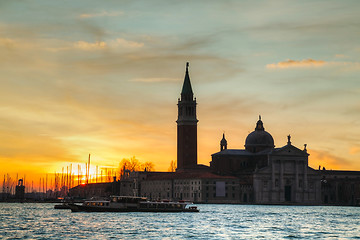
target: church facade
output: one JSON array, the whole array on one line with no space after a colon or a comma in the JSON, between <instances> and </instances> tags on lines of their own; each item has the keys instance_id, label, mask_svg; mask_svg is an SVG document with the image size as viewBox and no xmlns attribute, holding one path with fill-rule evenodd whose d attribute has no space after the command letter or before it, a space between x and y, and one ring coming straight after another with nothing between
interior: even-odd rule
<instances>
[{"instance_id":1,"label":"church facade","mask_svg":"<svg viewBox=\"0 0 360 240\"><path fill-rule=\"evenodd\" d=\"M252 183L253 193L253 202L261 204L281 204L285 203L304 204L319 204L321 200L320 194L321 190L320 178L316 171L308 166L308 154L305 146L303 150L296 147L291 144L291 138L289 135L287 145L279 148L275 148L274 141L270 133L266 132L260 116L257 122L255 130L248 135L245 141L245 149L227 149L227 141L224 135L220 142L220 152L212 154L212 161L210 162L211 170L219 174L225 174L234 176Z\"/></svg>"}]
</instances>

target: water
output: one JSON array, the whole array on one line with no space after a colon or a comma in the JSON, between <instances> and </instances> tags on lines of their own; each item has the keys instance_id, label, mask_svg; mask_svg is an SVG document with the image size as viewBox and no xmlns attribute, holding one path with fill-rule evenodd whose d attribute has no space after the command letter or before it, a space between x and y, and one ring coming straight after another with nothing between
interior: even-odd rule
<instances>
[{"instance_id":1,"label":"water","mask_svg":"<svg viewBox=\"0 0 360 240\"><path fill-rule=\"evenodd\" d=\"M73 213L69 210L59 210L53 209L54 204L8 203L0 203L0 239L7 239L260 239L360 239L360 208L352 207L308 206L272 206L250 205L198 205L201 213Z\"/></svg>"}]
</instances>

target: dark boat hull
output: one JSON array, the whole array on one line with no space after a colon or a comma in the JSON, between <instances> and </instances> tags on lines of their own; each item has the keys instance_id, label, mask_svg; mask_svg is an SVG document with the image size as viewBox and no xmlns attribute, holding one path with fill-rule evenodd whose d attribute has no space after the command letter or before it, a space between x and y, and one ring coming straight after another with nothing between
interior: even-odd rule
<instances>
[{"instance_id":1,"label":"dark boat hull","mask_svg":"<svg viewBox=\"0 0 360 240\"><path fill-rule=\"evenodd\" d=\"M71 209L69 205L67 204L58 204L54 206L54 209Z\"/></svg>"},{"instance_id":2,"label":"dark boat hull","mask_svg":"<svg viewBox=\"0 0 360 240\"><path fill-rule=\"evenodd\" d=\"M199 210L197 209L187 209L189 208L184 209L180 209L162 208L120 208L102 207L86 206L74 204L68 204L68 205L72 212L199 212Z\"/></svg>"}]
</instances>

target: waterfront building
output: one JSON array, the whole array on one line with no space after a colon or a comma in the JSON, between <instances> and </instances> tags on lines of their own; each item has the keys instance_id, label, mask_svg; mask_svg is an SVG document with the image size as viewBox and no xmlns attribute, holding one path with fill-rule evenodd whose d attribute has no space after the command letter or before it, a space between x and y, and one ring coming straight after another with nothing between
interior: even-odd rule
<instances>
[{"instance_id":1,"label":"waterfront building","mask_svg":"<svg viewBox=\"0 0 360 240\"><path fill-rule=\"evenodd\" d=\"M243 196L250 193L243 189L240 189L239 179L233 176L224 176L218 175L208 172L183 172L177 173L149 173L148 177L141 184L141 194L151 199L165 199L184 200L205 203L238 203L242 202Z\"/></svg>"},{"instance_id":2,"label":"waterfront building","mask_svg":"<svg viewBox=\"0 0 360 240\"><path fill-rule=\"evenodd\" d=\"M324 167L321 171L320 166L318 172L321 178L321 201L323 204L336 205L353 205L360 206L360 172L358 171L329 170L326 170Z\"/></svg>"}]
</instances>

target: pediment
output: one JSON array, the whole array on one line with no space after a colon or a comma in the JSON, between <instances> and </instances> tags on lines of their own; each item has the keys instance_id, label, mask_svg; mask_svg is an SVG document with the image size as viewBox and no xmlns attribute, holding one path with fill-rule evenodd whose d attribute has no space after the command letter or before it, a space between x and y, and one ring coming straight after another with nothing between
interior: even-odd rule
<instances>
[{"instance_id":1,"label":"pediment","mask_svg":"<svg viewBox=\"0 0 360 240\"><path fill-rule=\"evenodd\" d=\"M271 154L273 155L292 156L306 156L310 155L306 152L292 145L285 145L284 147L278 148L274 150Z\"/></svg>"}]
</instances>

